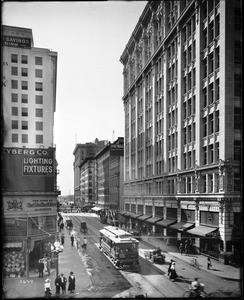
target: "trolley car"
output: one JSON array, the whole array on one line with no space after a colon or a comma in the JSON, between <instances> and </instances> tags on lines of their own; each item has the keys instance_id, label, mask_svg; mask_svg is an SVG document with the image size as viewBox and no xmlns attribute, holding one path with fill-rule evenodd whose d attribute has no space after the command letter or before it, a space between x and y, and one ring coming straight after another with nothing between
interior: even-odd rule
<instances>
[{"instance_id":1,"label":"trolley car","mask_svg":"<svg viewBox=\"0 0 244 300\"><path fill-rule=\"evenodd\" d=\"M125 268L129 270L139 271L140 269L138 247L140 242L134 238L133 235L118 228L113 226L107 226L100 230L100 243L99 247L102 252L107 255L110 260L114 264L116 268L121 269Z\"/></svg>"}]
</instances>

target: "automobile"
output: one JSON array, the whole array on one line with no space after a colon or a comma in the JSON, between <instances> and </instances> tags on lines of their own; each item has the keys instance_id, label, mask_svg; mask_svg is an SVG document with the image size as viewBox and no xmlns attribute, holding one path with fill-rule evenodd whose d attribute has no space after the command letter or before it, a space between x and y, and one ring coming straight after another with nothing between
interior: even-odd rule
<instances>
[{"instance_id":1,"label":"automobile","mask_svg":"<svg viewBox=\"0 0 244 300\"><path fill-rule=\"evenodd\" d=\"M165 263L166 257L163 253L162 253L160 248L156 249L146 250L144 253L145 259L146 259L152 262L157 264L161 264Z\"/></svg>"}]
</instances>

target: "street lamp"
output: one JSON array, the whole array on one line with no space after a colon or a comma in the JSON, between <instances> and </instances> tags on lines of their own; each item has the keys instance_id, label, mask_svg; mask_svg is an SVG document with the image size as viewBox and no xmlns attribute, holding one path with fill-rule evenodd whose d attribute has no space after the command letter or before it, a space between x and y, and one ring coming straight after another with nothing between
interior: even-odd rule
<instances>
[{"instance_id":1,"label":"street lamp","mask_svg":"<svg viewBox=\"0 0 244 300\"><path fill-rule=\"evenodd\" d=\"M56 276L57 278L59 274L58 267L58 262L59 254L61 251L62 253L64 248L62 245L61 246L59 241L55 241L53 245L51 245L51 252L53 253L54 257L53 259L55 260Z\"/></svg>"}]
</instances>

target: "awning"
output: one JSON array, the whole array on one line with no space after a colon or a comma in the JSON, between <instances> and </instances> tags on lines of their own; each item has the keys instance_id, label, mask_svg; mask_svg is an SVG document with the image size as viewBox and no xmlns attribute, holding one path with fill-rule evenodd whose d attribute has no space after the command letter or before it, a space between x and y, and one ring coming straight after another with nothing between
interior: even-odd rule
<instances>
[{"instance_id":1,"label":"awning","mask_svg":"<svg viewBox=\"0 0 244 300\"><path fill-rule=\"evenodd\" d=\"M201 236L205 236L209 235L212 236L212 233L218 230L220 228L205 226L198 226L192 229L188 230L188 234L189 233L193 235Z\"/></svg>"},{"instance_id":2,"label":"awning","mask_svg":"<svg viewBox=\"0 0 244 300\"><path fill-rule=\"evenodd\" d=\"M164 219L164 220L157 222L157 226L158 225L165 227L169 226L177 222L177 220L168 219Z\"/></svg>"},{"instance_id":3,"label":"awning","mask_svg":"<svg viewBox=\"0 0 244 300\"><path fill-rule=\"evenodd\" d=\"M163 219L163 217L152 217L146 220L146 221L153 224Z\"/></svg>"},{"instance_id":4,"label":"awning","mask_svg":"<svg viewBox=\"0 0 244 300\"><path fill-rule=\"evenodd\" d=\"M141 216L140 216L136 219L141 220L146 220L152 217L151 215L143 215Z\"/></svg>"},{"instance_id":5,"label":"awning","mask_svg":"<svg viewBox=\"0 0 244 300\"><path fill-rule=\"evenodd\" d=\"M121 215L125 215L129 212L126 211L122 211L118 213Z\"/></svg>"},{"instance_id":6,"label":"awning","mask_svg":"<svg viewBox=\"0 0 244 300\"><path fill-rule=\"evenodd\" d=\"M100 207L92 207L91 210L98 211L102 210L102 208Z\"/></svg>"},{"instance_id":7,"label":"awning","mask_svg":"<svg viewBox=\"0 0 244 300\"><path fill-rule=\"evenodd\" d=\"M126 216L134 218L137 218L143 214L136 214L131 212L127 212Z\"/></svg>"},{"instance_id":8,"label":"awning","mask_svg":"<svg viewBox=\"0 0 244 300\"><path fill-rule=\"evenodd\" d=\"M195 223L182 222L178 222L178 223L171 225L170 228L180 231L185 231L194 227L195 225Z\"/></svg>"}]
</instances>

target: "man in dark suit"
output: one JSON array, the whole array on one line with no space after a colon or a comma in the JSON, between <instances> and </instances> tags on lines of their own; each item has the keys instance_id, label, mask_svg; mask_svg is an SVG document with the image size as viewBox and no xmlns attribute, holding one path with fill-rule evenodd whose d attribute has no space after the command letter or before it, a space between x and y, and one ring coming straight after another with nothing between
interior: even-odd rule
<instances>
[{"instance_id":1,"label":"man in dark suit","mask_svg":"<svg viewBox=\"0 0 244 300\"><path fill-rule=\"evenodd\" d=\"M64 276L64 274L61 274L60 277L60 286L62 290L62 295L66 295L66 286L67 280Z\"/></svg>"},{"instance_id":2,"label":"man in dark suit","mask_svg":"<svg viewBox=\"0 0 244 300\"><path fill-rule=\"evenodd\" d=\"M56 294L57 295L61 294L60 293L61 284L60 283L60 277L59 274L55 280Z\"/></svg>"},{"instance_id":3,"label":"man in dark suit","mask_svg":"<svg viewBox=\"0 0 244 300\"><path fill-rule=\"evenodd\" d=\"M42 277L43 279L43 276L44 264L42 259L39 259L38 264L39 278Z\"/></svg>"}]
</instances>

